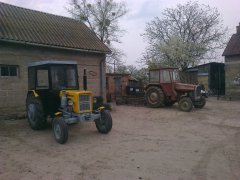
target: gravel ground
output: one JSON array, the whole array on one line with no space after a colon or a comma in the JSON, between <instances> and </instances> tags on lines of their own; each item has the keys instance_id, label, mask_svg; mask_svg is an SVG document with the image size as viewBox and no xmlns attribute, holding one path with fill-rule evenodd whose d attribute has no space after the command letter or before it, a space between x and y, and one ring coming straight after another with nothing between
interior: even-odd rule
<instances>
[{"instance_id":1,"label":"gravel ground","mask_svg":"<svg viewBox=\"0 0 240 180\"><path fill-rule=\"evenodd\" d=\"M165 108L153 109L145 107L123 106L115 106L112 112L113 122L113 129L109 134L103 135L98 133L94 123L82 124L77 124L69 127L69 138L67 144L61 145L55 142L52 131L50 127L42 131L35 131L31 130L26 120L0 120L0 180L20 179L65 180L91 180L95 179L104 180L126 180L130 179L159 180L240 180L240 102L226 101L219 101L214 98L208 98L206 107L202 109L194 109L189 113L182 112L177 109L177 104L169 108Z\"/></svg>"}]
</instances>

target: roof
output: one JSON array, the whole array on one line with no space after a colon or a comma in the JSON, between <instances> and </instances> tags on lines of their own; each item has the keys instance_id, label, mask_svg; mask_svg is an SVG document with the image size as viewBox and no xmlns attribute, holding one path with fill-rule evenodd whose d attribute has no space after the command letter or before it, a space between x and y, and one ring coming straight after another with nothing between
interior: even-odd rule
<instances>
[{"instance_id":1,"label":"roof","mask_svg":"<svg viewBox=\"0 0 240 180\"><path fill-rule=\"evenodd\" d=\"M179 69L175 67L161 67L157 68L149 69L149 71L154 71L163 70L167 70L172 69L170 70Z\"/></svg>"},{"instance_id":2,"label":"roof","mask_svg":"<svg viewBox=\"0 0 240 180\"><path fill-rule=\"evenodd\" d=\"M236 34L233 34L228 43L227 46L224 51L222 55L225 56L240 55L240 24L239 22L239 26L235 27L237 28L237 30Z\"/></svg>"},{"instance_id":3,"label":"roof","mask_svg":"<svg viewBox=\"0 0 240 180\"><path fill-rule=\"evenodd\" d=\"M106 76L130 76L130 74L128 73L106 73Z\"/></svg>"},{"instance_id":4,"label":"roof","mask_svg":"<svg viewBox=\"0 0 240 180\"><path fill-rule=\"evenodd\" d=\"M28 64L28 67L37 66L43 65L56 64L60 64L61 65L62 64L67 65L65 64L70 65L77 65L77 62L75 61L62 61L48 60L49 61L45 61L33 62Z\"/></svg>"},{"instance_id":5,"label":"roof","mask_svg":"<svg viewBox=\"0 0 240 180\"><path fill-rule=\"evenodd\" d=\"M216 62L211 62L207 63L196 66L188 68L187 69L186 71L191 72L198 71L198 68L206 66L217 65L224 65L224 63Z\"/></svg>"},{"instance_id":6,"label":"roof","mask_svg":"<svg viewBox=\"0 0 240 180\"><path fill-rule=\"evenodd\" d=\"M88 51L100 53L111 53L110 49L103 43L100 40L85 24L73 19L28 9L23 8L7 4L0 2L0 41L4 41L16 43L28 44L38 46L43 46L59 48L75 50Z\"/></svg>"}]
</instances>

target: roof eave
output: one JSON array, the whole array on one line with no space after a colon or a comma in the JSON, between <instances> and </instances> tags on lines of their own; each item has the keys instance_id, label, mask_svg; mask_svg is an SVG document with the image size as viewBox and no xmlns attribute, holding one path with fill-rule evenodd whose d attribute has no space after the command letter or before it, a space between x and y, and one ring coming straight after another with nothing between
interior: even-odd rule
<instances>
[{"instance_id":1,"label":"roof eave","mask_svg":"<svg viewBox=\"0 0 240 180\"><path fill-rule=\"evenodd\" d=\"M239 56L240 54L240 53L223 53L222 56L226 56L224 57L229 56Z\"/></svg>"},{"instance_id":2,"label":"roof eave","mask_svg":"<svg viewBox=\"0 0 240 180\"><path fill-rule=\"evenodd\" d=\"M0 41L5 42L19 44L28 45L42 47L52 48L66 50L70 50L82 52L96 53L105 54L110 54L112 53L110 49L109 50L109 51L94 50L86 49L79 49L68 47L57 46L51 45L41 44L30 42L20 41L5 39L0 39Z\"/></svg>"}]
</instances>

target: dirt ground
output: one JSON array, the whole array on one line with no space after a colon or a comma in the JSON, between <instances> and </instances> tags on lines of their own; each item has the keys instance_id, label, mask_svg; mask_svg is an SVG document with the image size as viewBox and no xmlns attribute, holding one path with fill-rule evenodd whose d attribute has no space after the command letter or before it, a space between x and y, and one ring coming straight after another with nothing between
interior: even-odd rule
<instances>
[{"instance_id":1,"label":"dirt ground","mask_svg":"<svg viewBox=\"0 0 240 180\"><path fill-rule=\"evenodd\" d=\"M94 123L82 124L73 125L69 127L69 138L67 144L61 145L55 142L52 131L50 127L42 131L35 131L31 130L26 120L0 120L0 180L22 179L31 180L36 179L49 180L92 180L96 179L103 180L126 180L131 179L158 180L240 180L240 102L226 101L219 101L214 98L208 98L205 109L195 109L189 113L182 112L177 109L177 104L169 108L152 109L145 107L123 106L115 106L112 112L113 120L113 130L107 135L98 134Z\"/></svg>"}]
</instances>

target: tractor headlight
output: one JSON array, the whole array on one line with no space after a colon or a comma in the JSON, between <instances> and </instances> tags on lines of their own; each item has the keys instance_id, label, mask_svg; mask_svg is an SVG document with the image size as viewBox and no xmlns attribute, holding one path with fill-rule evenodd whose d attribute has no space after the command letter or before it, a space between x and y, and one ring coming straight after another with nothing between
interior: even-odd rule
<instances>
[{"instance_id":1,"label":"tractor headlight","mask_svg":"<svg viewBox=\"0 0 240 180\"><path fill-rule=\"evenodd\" d=\"M68 106L73 106L73 102L70 98L67 102Z\"/></svg>"}]
</instances>

